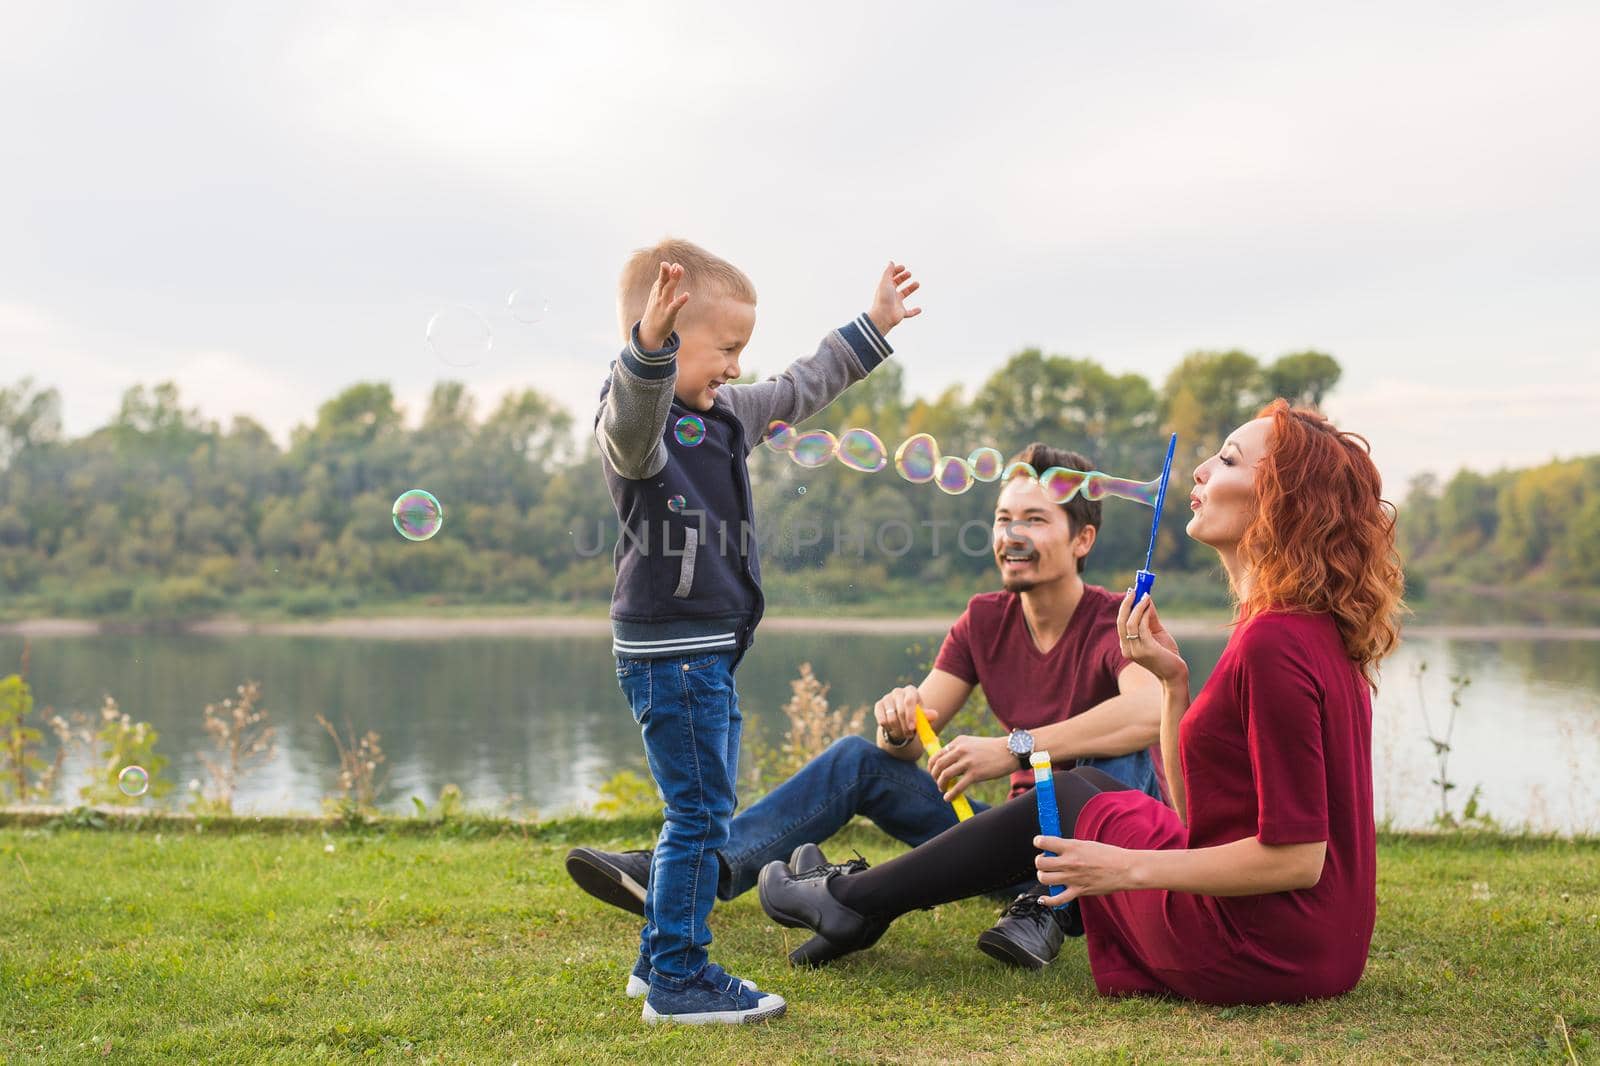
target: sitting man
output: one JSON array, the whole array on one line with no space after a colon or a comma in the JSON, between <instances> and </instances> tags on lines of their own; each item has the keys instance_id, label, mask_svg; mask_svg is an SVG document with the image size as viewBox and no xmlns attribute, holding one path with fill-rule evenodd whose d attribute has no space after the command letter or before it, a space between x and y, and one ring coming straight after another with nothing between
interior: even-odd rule
<instances>
[{"instance_id":1,"label":"sitting man","mask_svg":"<svg viewBox=\"0 0 1600 1066\"><path fill-rule=\"evenodd\" d=\"M1158 739L1162 688L1154 676L1122 655L1115 625L1121 598L1080 578L1101 521L1101 503L1076 496L1064 504L1051 503L1036 479L1019 472L1006 479L996 507L992 545L1004 590L976 595L947 635L933 668L920 685L891 690L876 705L877 744L860 737L843 738L731 822L729 843L720 852L719 899L729 900L753 887L764 864L785 857L796 871L828 864L813 842L826 840L859 813L908 846L918 846L957 823L949 801L978 782L1010 776L1013 796L1033 784L1028 758L1035 748L1049 751L1056 767L1093 766L1130 786L1162 799L1150 748ZM1077 915L1040 904L1036 885L1025 886L994 927L979 936L979 949L1007 964L1039 969L1054 959ZM613 853L578 847L567 854L567 872L590 895L640 915L651 863L649 851ZM979 685L1007 737L955 736L925 772L916 764L923 751L914 731L915 708L921 705L935 733L948 723ZM1082 455L1034 443L1013 459L1041 472L1054 465L1088 471L1093 465ZM828 941L816 936L789 955L795 965L822 965L837 956ZM860 859L838 866L842 873L866 868Z\"/></svg>"}]
</instances>

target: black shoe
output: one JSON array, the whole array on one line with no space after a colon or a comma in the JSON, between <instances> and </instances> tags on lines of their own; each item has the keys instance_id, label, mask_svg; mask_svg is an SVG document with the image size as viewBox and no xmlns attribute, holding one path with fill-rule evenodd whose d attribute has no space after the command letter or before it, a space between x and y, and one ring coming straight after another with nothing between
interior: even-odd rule
<instances>
[{"instance_id":1,"label":"black shoe","mask_svg":"<svg viewBox=\"0 0 1600 1066\"><path fill-rule=\"evenodd\" d=\"M797 877L822 867L826 868L842 876L852 875L870 868L870 864L857 850L855 857L842 863L829 863L819 845L813 843L805 843L794 849L788 862L790 872Z\"/></svg>"},{"instance_id":2,"label":"black shoe","mask_svg":"<svg viewBox=\"0 0 1600 1066\"><path fill-rule=\"evenodd\" d=\"M839 870L825 865L796 876L786 862L775 860L763 868L759 878L758 891L761 904L766 914L781 925L793 928L807 928L831 941L841 954L867 946L873 923L834 898L828 888L829 882L840 874Z\"/></svg>"},{"instance_id":3,"label":"black shoe","mask_svg":"<svg viewBox=\"0 0 1600 1066\"><path fill-rule=\"evenodd\" d=\"M979 950L1005 964L1030 969L1041 969L1056 958L1066 933L1067 916L1041 902L1037 895L1021 894L1009 905L995 925L980 935L977 942Z\"/></svg>"},{"instance_id":4,"label":"black shoe","mask_svg":"<svg viewBox=\"0 0 1600 1066\"><path fill-rule=\"evenodd\" d=\"M651 850L635 850L616 853L580 847L569 851L566 858L566 871L582 889L599 900L643 917L652 856Z\"/></svg>"},{"instance_id":5,"label":"black shoe","mask_svg":"<svg viewBox=\"0 0 1600 1066\"><path fill-rule=\"evenodd\" d=\"M827 860L820 847L814 843L804 843L795 848L791 854L788 864L792 872L797 875L826 864Z\"/></svg>"},{"instance_id":6,"label":"black shoe","mask_svg":"<svg viewBox=\"0 0 1600 1066\"><path fill-rule=\"evenodd\" d=\"M888 928L888 922L869 921L868 937L853 949L842 949L820 935L814 936L788 954L791 965L798 967L818 967L827 964L852 950L864 950L877 942ZM818 845L807 842L794 849L788 864L792 874L804 874L821 867L827 867L843 877L868 869L870 864L857 852L855 859L831 865Z\"/></svg>"}]
</instances>

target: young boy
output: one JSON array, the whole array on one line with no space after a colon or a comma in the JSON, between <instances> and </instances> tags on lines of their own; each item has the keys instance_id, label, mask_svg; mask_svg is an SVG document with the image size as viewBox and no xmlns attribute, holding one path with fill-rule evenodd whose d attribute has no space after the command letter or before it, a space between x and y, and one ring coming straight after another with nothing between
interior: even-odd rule
<instances>
[{"instance_id":1,"label":"young boy","mask_svg":"<svg viewBox=\"0 0 1600 1066\"><path fill-rule=\"evenodd\" d=\"M878 282L869 311L824 337L816 352L761 383L737 385L739 358L754 331L756 292L739 269L687 241L666 240L629 258L619 285L619 320L628 344L612 367L595 424L605 475L623 529L615 554L617 573L611 613L619 682L642 732L649 766L666 803L665 821L650 868L639 957L628 982L629 995L645 994L645 1022L738 1023L778 1016L786 1004L707 960L708 919L717 888L716 850L726 844L732 815L742 720L732 675L764 611L746 458L776 420L793 425L818 412L892 353L883 337L898 323L921 312L903 301L920 286L903 266L890 262Z\"/></svg>"}]
</instances>

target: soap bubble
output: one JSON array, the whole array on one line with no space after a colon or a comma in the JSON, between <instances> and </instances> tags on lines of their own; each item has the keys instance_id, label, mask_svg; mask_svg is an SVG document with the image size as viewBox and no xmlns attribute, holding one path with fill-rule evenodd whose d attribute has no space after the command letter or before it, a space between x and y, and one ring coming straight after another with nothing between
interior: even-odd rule
<instances>
[{"instance_id":1,"label":"soap bubble","mask_svg":"<svg viewBox=\"0 0 1600 1066\"><path fill-rule=\"evenodd\" d=\"M837 451L838 441L831 432L824 430L813 430L800 435L794 439L791 449L792 459L800 466L811 468L820 467L833 458Z\"/></svg>"},{"instance_id":2,"label":"soap bubble","mask_svg":"<svg viewBox=\"0 0 1600 1066\"><path fill-rule=\"evenodd\" d=\"M675 513L680 513L687 507L687 502L684 496L680 495L673 495L669 497L667 505L669 510Z\"/></svg>"},{"instance_id":3,"label":"soap bubble","mask_svg":"<svg viewBox=\"0 0 1600 1066\"><path fill-rule=\"evenodd\" d=\"M948 495L959 495L968 491L974 483L972 470L965 459L953 456L946 456L940 459L937 478L938 487Z\"/></svg>"},{"instance_id":4,"label":"soap bubble","mask_svg":"<svg viewBox=\"0 0 1600 1066\"><path fill-rule=\"evenodd\" d=\"M149 773L143 768L136 765L130 765L122 769L118 776L118 785L123 794L130 797L142 797L149 789Z\"/></svg>"},{"instance_id":5,"label":"soap bubble","mask_svg":"<svg viewBox=\"0 0 1600 1066\"><path fill-rule=\"evenodd\" d=\"M1089 476L1086 472L1060 467L1050 467L1039 475L1039 482L1048 499L1053 503L1062 504L1071 499L1081 488Z\"/></svg>"},{"instance_id":6,"label":"soap bubble","mask_svg":"<svg viewBox=\"0 0 1600 1066\"><path fill-rule=\"evenodd\" d=\"M797 492L798 495L805 495L807 491L806 486L802 485L798 487Z\"/></svg>"},{"instance_id":7,"label":"soap bubble","mask_svg":"<svg viewBox=\"0 0 1600 1066\"><path fill-rule=\"evenodd\" d=\"M895 466L898 473L908 482L923 483L933 480L937 473L938 459L938 444L931 435L923 433L914 435L901 443L895 454Z\"/></svg>"},{"instance_id":8,"label":"soap bubble","mask_svg":"<svg viewBox=\"0 0 1600 1066\"><path fill-rule=\"evenodd\" d=\"M704 420L698 416L688 415L679 419L675 426L675 437L679 444L688 447L695 447L704 440L706 432Z\"/></svg>"},{"instance_id":9,"label":"soap bubble","mask_svg":"<svg viewBox=\"0 0 1600 1066\"><path fill-rule=\"evenodd\" d=\"M887 465L887 452L880 438L867 429L855 428L847 431L839 438L837 455L840 462L851 469L869 473L879 471Z\"/></svg>"},{"instance_id":10,"label":"soap bubble","mask_svg":"<svg viewBox=\"0 0 1600 1066\"><path fill-rule=\"evenodd\" d=\"M474 365L489 353L493 343L493 333L487 321L473 308L463 305L451 305L437 311L428 321L425 332L426 343L430 351L443 362L450 366L463 367Z\"/></svg>"},{"instance_id":11,"label":"soap bubble","mask_svg":"<svg viewBox=\"0 0 1600 1066\"><path fill-rule=\"evenodd\" d=\"M972 470L974 479L984 482L993 482L999 478L1004 460L1002 455L997 449L990 447L980 447L971 453L967 461Z\"/></svg>"},{"instance_id":12,"label":"soap bubble","mask_svg":"<svg viewBox=\"0 0 1600 1066\"><path fill-rule=\"evenodd\" d=\"M519 322L530 325L539 323L546 317L549 311L548 301L536 287L519 287L511 292L507 299L507 308L512 318Z\"/></svg>"},{"instance_id":13,"label":"soap bubble","mask_svg":"<svg viewBox=\"0 0 1600 1066\"><path fill-rule=\"evenodd\" d=\"M1029 463L1018 461L1007 466L1002 476L1005 482L1011 481L1014 477L1021 476L1029 480L1038 480L1038 474L1034 467Z\"/></svg>"},{"instance_id":14,"label":"soap bubble","mask_svg":"<svg viewBox=\"0 0 1600 1066\"><path fill-rule=\"evenodd\" d=\"M411 489L401 494L395 501L392 508L393 521L396 531L410 541L425 541L434 536L442 527L443 513L441 503L430 493L421 489Z\"/></svg>"},{"instance_id":15,"label":"soap bubble","mask_svg":"<svg viewBox=\"0 0 1600 1066\"><path fill-rule=\"evenodd\" d=\"M1081 492L1084 497L1091 500L1098 500L1110 495L1154 507L1159 490L1160 478L1143 483L1095 471L1087 475Z\"/></svg>"},{"instance_id":16,"label":"soap bubble","mask_svg":"<svg viewBox=\"0 0 1600 1066\"><path fill-rule=\"evenodd\" d=\"M1082 471L1060 467L1051 467L1038 476L1042 489L1052 502L1062 504L1079 495L1088 500L1098 501L1108 496L1114 496L1154 508L1159 491L1160 478L1145 483L1113 476L1100 471Z\"/></svg>"},{"instance_id":17,"label":"soap bubble","mask_svg":"<svg viewBox=\"0 0 1600 1066\"><path fill-rule=\"evenodd\" d=\"M792 446L797 435L789 424L775 420L769 424L767 433L766 442L773 450L781 452L788 452Z\"/></svg>"}]
</instances>

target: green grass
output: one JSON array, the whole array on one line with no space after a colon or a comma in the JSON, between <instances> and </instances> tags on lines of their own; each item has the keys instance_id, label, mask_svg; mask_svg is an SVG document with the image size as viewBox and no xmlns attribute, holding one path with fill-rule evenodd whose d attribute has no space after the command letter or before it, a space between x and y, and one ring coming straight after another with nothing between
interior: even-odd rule
<instances>
[{"instance_id":1,"label":"green grass","mask_svg":"<svg viewBox=\"0 0 1600 1066\"><path fill-rule=\"evenodd\" d=\"M1080 941L1069 941L1056 965L1041 974L1005 970L977 953L972 943L996 913L992 903L973 900L907 916L875 950L820 972L790 971L782 956L799 938L767 921L752 893L714 912L715 959L789 998L789 1016L761 1027L647 1028L621 990L635 948L636 920L576 892L560 860L570 842L638 846L650 835L647 823L574 820L531 827L483 821L440 827L400 820L348 831L286 820L196 823L149 819L121 829L52 828L13 817L0 820L0 1062L68 1061L347 1062L870 1062L1270 1060L1595 1061L1600 1048L1600 842L1478 836L1381 838L1379 920L1366 977L1349 997L1309 1005L1223 1009L1155 999L1107 1000L1095 996ZM884 859L900 849L872 830L854 830L834 847Z\"/></svg>"}]
</instances>

